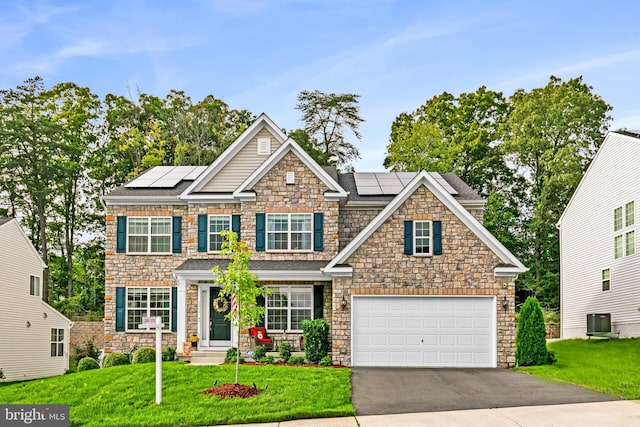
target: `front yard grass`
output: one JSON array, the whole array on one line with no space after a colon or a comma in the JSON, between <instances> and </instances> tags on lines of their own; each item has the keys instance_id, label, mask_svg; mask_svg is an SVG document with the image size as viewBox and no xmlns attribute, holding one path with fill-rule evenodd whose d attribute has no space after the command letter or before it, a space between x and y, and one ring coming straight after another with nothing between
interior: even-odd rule
<instances>
[{"instance_id":1,"label":"front yard grass","mask_svg":"<svg viewBox=\"0 0 640 427\"><path fill-rule=\"evenodd\" d=\"M551 342L547 344L548 349L554 352L557 359L556 365L521 367L517 369L542 378L566 382L607 394L629 400L640 399L640 370L638 366L640 359L640 339L615 339L609 340L593 339L589 340L575 339Z\"/></svg>"},{"instance_id":2,"label":"front yard grass","mask_svg":"<svg viewBox=\"0 0 640 427\"><path fill-rule=\"evenodd\" d=\"M269 422L295 419L346 416L354 415L355 411L351 404L350 368L324 368L240 365L239 383L251 385L254 381L259 388L269 387L259 395L246 399L221 399L203 394L217 379L218 385L235 381L235 365L207 366L191 366L176 362L164 362L163 367L163 400L161 405L155 404L155 363L111 367L44 379L0 385L0 404L70 404L71 426L183 426Z\"/></svg>"}]
</instances>

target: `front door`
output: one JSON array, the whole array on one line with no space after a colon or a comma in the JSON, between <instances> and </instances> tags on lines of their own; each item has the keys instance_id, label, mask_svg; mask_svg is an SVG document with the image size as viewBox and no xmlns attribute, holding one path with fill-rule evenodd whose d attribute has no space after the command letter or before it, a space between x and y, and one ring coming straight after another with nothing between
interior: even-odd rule
<instances>
[{"instance_id":1,"label":"front door","mask_svg":"<svg viewBox=\"0 0 640 427\"><path fill-rule=\"evenodd\" d=\"M219 345L226 345L230 344L231 338L231 332L230 321L224 317L230 312L230 303L229 299L223 296L219 295L220 288L212 287L210 289L209 307L210 311L209 332L209 338L212 346Z\"/></svg>"}]
</instances>

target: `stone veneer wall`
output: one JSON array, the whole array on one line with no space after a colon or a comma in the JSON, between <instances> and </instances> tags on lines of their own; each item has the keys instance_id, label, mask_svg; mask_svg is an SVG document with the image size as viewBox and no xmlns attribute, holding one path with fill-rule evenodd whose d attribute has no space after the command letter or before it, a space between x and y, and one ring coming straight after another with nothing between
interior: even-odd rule
<instances>
[{"instance_id":1,"label":"stone veneer wall","mask_svg":"<svg viewBox=\"0 0 640 427\"><path fill-rule=\"evenodd\" d=\"M493 272L495 267L501 262L490 249L451 212L422 185L403 205L399 207L347 261L353 268L353 277L334 278L333 309L338 307L343 296L349 301L351 295L463 295L496 296L497 328L497 360L500 367L512 366L515 362L514 353L515 338L514 301L515 288L513 278L495 278ZM442 220L443 255L420 257L403 255L403 220ZM332 325L333 357L335 362L350 365L351 361L351 306L344 310L335 310ZM510 304L506 310L502 308L502 300L506 296Z\"/></svg>"},{"instance_id":2,"label":"stone veneer wall","mask_svg":"<svg viewBox=\"0 0 640 427\"><path fill-rule=\"evenodd\" d=\"M104 349L104 325L102 321L74 321L70 333L70 341L68 342L75 344L92 339L98 349Z\"/></svg>"},{"instance_id":3,"label":"stone veneer wall","mask_svg":"<svg viewBox=\"0 0 640 427\"><path fill-rule=\"evenodd\" d=\"M378 208L354 209L341 209L339 221L339 230L340 250L344 249L353 239L358 234L379 214L383 207Z\"/></svg>"}]
</instances>

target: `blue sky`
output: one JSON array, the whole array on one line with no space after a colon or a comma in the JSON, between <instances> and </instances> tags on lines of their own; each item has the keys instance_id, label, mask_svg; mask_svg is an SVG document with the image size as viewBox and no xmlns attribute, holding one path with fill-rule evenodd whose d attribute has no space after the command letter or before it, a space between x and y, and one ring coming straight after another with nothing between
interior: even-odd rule
<instances>
[{"instance_id":1,"label":"blue sky","mask_svg":"<svg viewBox=\"0 0 640 427\"><path fill-rule=\"evenodd\" d=\"M118 0L106 1L75 0L3 1L0 11L0 89L12 88L35 75L43 76L48 87L67 80L90 88L101 97L109 93L125 95L139 91L163 97L171 89L183 90L196 102L211 93L234 108L266 113L280 126L288 130L301 127L299 111L295 110L296 96L302 89L361 94L362 140L357 143L363 158L354 163L357 171L381 171L392 122L399 113L414 110L428 99L445 91L455 94L474 91L481 85L509 96L518 88L528 90L545 85L552 74L565 80L579 76L614 107L612 128L640 129L640 2L633 0L604 2L600 0L472 1L439 0L409 1L375 0L215 0L153 1Z\"/></svg>"}]
</instances>

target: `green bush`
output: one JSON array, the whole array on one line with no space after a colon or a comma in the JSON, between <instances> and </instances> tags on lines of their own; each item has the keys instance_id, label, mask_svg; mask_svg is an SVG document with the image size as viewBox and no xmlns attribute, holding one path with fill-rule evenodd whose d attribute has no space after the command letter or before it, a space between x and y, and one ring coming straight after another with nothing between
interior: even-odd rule
<instances>
[{"instance_id":1,"label":"green bush","mask_svg":"<svg viewBox=\"0 0 640 427\"><path fill-rule=\"evenodd\" d=\"M130 364L129 358L127 354L121 353L110 353L105 356L101 367L105 368L115 366L126 365Z\"/></svg>"},{"instance_id":2,"label":"green bush","mask_svg":"<svg viewBox=\"0 0 640 427\"><path fill-rule=\"evenodd\" d=\"M291 344L287 342L282 342L284 343L279 344L278 349L280 357L280 358L283 362L287 363L289 359L291 356L292 351L291 350Z\"/></svg>"},{"instance_id":3,"label":"green bush","mask_svg":"<svg viewBox=\"0 0 640 427\"><path fill-rule=\"evenodd\" d=\"M78 372L95 369L99 369L100 367L96 359L89 357L83 357L78 363L77 370Z\"/></svg>"},{"instance_id":4,"label":"green bush","mask_svg":"<svg viewBox=\"0 0 640 427\"><path fill-rule=\"evenodd\" d=\"M137 349L133 355L132 364L148 363L155 362L156 353L155 349L148 347L144 347Z\"/></svg>"},{"instance_id":5,"label":"green bush","mask_svg":"<svg viewBox=\"0 0 640 427\"><path fill-rule=\"evenodd\" d=\"M165 361L174 361L176 358L176 348L174 347L166 347L162 352L162 360Z\"/></svg>"},{"instance_id":6,"label":"green bush","mask_svg":"<svg viewBox=\"0 0 640 427\"><path fill-rule=\"evenodd\" d=\"M520 366L527 366L548 364L551 360L546 345L546 331L542 309L535 297L528 297L519 313L516 335L516 363Z\"/></svg>"},{"instance_id":7,"label":"green bush","mask_svg":"<svg viewBox=\"0 0 640 427\"><path fill-rule=\"evenodd\" d=\"M292 365L300 364L304 364L305 362L305 358L301 356L291 356L288 361L289 364L294 364Z\"/></svg>"},{"instance_id":8,"label":"green bush","mask_svg":"<svg viewBox=\"0 0 640 427\"><path fill-rule=\"evenodd\" d=\"M97 360L99 357L99 350L96 345L93 338L94 337L82 341L78 343L71 343L71 354L70 358L76 362L77 362L84 358L89 357Z\"/></svg>"},{"instance_id":9,"label":"green bush","mask_svg":"<svg viewBox=\"0 0 640 427\"><path fill-rule=\"evenodd\" d=\"M237 359L237 348L233 347L233 348L228 349L225 357L225 362L233 362L235 363ZM240 363L244 363L245 361L244 357L240 355Z\"/></svg>"},{"instance_id":10,"label":"green bush","mask_svg":"<svg viewBox=\"0 0 640 427\"><path fill-rule=\"evenodd\" d=\"M329 324L323 319L316 319L314 320L306 320L302 322L304 342L305 354L306 359L311 363L317 363L329 353L330 346L329 339Z\"/></svg>"},{"instance_id":11,"label":"green bush","mask_svg":"<svg viewBox=\"0 0 640 427\"><path fill-rule=\"evenodd\" d=\"M261 358L258 360L260 363L269 364L273 364L275 361L273 356L271 355L267 356L265 356Z\"/></svg>"},{"instance_id":12,"label":"green bush","mask_svg":"<svg viewBox=\"0 0 640 427\"><path fill-rule=\"evenodd\" d=\"M263 345L256 345L254 349L254 354L253 359L259 361L263 358L266 357L266 347Z\"/></svg>"},{"instance_id":13,"label":"green bush","mask_svg":"<svg viewBox=\"0 0 640 427\"><path fill-rule=\"evenodd\" d=\"M333 361L332 356L328 355L327 355L320 360L318 364L321 366L333 366Z\"/></svg>"}]
</instances>

